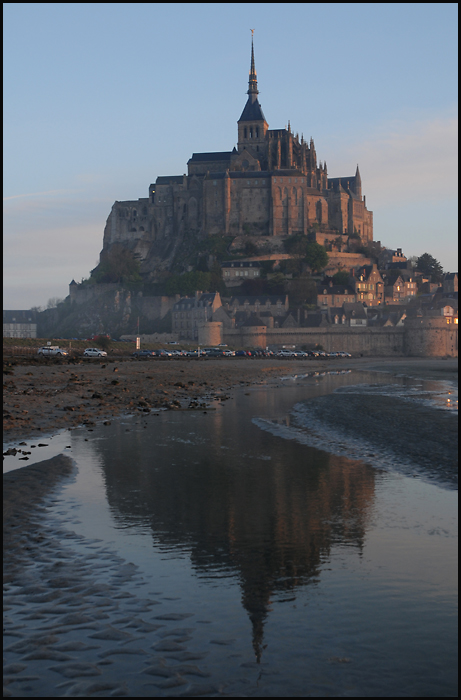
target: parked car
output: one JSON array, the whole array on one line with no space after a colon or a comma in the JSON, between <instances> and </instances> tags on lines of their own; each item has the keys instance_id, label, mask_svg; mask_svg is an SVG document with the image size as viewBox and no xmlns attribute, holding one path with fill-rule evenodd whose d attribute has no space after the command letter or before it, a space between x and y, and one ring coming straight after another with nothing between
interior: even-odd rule
<instances>
[{"instance_id":1,"label":"parked car","mask_svg":"<svg viewBox=\"0 0 461 700\"><path fill-rule=\"evenodd\" d=\"M132 353L132 357L134 357L140 359L145 358L145 359L154 357L155 355L154 351L150 350L138 350Z\"/></svg>"},{"instance_id":2,"label":"parked car","mask_svg":"<svg viewBox=\"0 0 461 700\"><path fill-rule=\"evenodd\" d=\"M153 356L156 357L162 357L164 358L171 357L171 352L164 349L159 349L154 351L153 352Z\"/></svg>"},{"instance_id":3,"label":"parked car","mask_svg":"<svg viewBox=\"0 0 461 700\"><path fill-rule=\"evenodd\" d=\"M68 352L65 350L57 346L44 346L44 347L39 348L37 355L61 357L68 356Z\"/></svg>"},{"instance_id":4,"label":"parked car","mask_svg":"<svg viewBox=\"0 0 461 700\"><path fill-rule=\"evenodd\" d=\"M239 350L235 352L235 356L241 357L244 356L246 357L249 354L244 350Z\"/></svg>"},{"instance_id":5,"label":"parked car","mask_svg":"<svg viewBox=\"0 0 461 700\"><path fill-rule=\"evenodd\" d=\"M107 352L98 348L87 348L83 353L84 358L85 357L103 357L107 356Z\"/></svg>"}]
</instances>

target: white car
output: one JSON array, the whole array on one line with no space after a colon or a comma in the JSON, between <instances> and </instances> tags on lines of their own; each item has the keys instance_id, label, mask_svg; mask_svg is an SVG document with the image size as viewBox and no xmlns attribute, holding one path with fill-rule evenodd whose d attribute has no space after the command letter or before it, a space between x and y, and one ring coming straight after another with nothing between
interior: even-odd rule
<instances>
[{"instance_id":1,"label":"white car","mask_svg":"<svg viewBox=\"0 0 461 700\"><path fill-rule=\"evenodd\" d=\"M63 357L68 355L67 351L62 349L57 346L45 346L38 349L38 355L48 356Z\"/></svg>"},{"instance_id":2,"label":"white car","mask_svg":"<svg viewBox=\"0 0 461 700\"><path fill-rule=\"evenodd\" d=\"M86 348L83 354L84 357L103 357L107 356L107 352L103 350L96 348Z\"/></svg>"}]
</instances>

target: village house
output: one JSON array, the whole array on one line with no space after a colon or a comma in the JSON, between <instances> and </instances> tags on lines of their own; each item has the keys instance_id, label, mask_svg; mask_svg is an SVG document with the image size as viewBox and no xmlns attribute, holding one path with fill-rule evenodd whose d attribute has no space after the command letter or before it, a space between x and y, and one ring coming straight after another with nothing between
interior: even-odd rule
<instances>
[{"instance_id":1,"label":"village house","mask_svg":"<svg viewBox=\"0 0 461 700\"><path fill-rule=\"evenodd\" d=\"M378 259L378 265L380 270L386 270L398 268L402 269L406 269L408 264L407 258L403 255L401 247L396 249L398 250L393 250L384 248L380 253Z\"/></svg>"},{"instance_id":2,"label":"village house","mask_svg":"<svg viewBox=\"0 0 461 700\"><path fill-rule=\"evenodd\" d=\"M239 286L246 280L250 279L250 280L259 278L261 270L261 263L257 261L228 261L221 263L221 266L224 283L229 287L235 286Z\"/></svg>"},{"instance_id":3,"label":"village house","mask_svg":"<svg viewBox=\"0 0 461 700\"><path fill-rule=\"evenodd\" d=\"M261 319L267 327L278 327L283 322L282 319L287 316L289 309L289 302L288 295L262 295L258 296L234 296L224 306L229 316L235 320L235 326L238 327L244 324L248 320L250 316L254 315Z\"/></svg>"},{"instance_id":4,"label":"village house","mask_svg":"<svg viewBox=\"0 0 461 700\"><path fill-rule=\"evenodd\" d=\"M446 273L443 280L442 284L443 294L458 294L458 273L456 272L454 273Z\"/></svg>"},{"instance_id":5,"label":"village house","mask_svg":"<svg viewBox=\"0 0 461 700\"><path fill-rule=\"evenodd\" d=\"M407 308L399 304L387 304L376 307L370 307L367 311L368 322L367 325L371 327L402 327L407 316Z\"/></svg>"},{"instance_id":6,"label":"village house","mask_svg":"<svg viewBox=\"0 0 461 700\"><path fill-rule=\"evenodd\" d=\"M351 286L339 285L334 285L332 279L326 284L319 284L317 287L317 305L322 308L327 307L341 307L343 303L351 303L356 301L355 292Z\"/></svg>"},{"instance_id":7,"label":"village house","mask_svg":"<svg viewBox=\"0 0 461 700\"><path fill-rule=\"evenodd\" d=\"M367 306L375 306L384 303L384 282L376 264L360 267L358 271L352 270L349 280L349 286L355 291L355 301L366 303Z\"/></svg>"},{"instance_id":8,"label":"village house","mask_svg":"<svg viewBox=\"0 0 461 700\"><path fill-rule=\"evenodd\" d=\"M387 284L387 280L385 278L384 295L385 303L407 303L417 295L417 284L412 273L402 270L398 276L392 284Z\"/></svg>"},{"instance_id":9,"label":"village house","mask_svg":"<svg viewBox=\"0 0 461 700\"><path fill-rule=\"evenodd\" d=\"M172 312L172 332L177 333L180 339L189 340L198 340L198 332L199 324L212 321L215 311L222 306L221 298L219 293L204 293L197 291L194 297L184 297L174 304Z\"/></svg>"},{"instance_id":10,"label":"village house","mask_svg":"<svg viewBox=\"0 0 461 700\"><path fill-rule=\"evenodd\" d=\"M37 338L37 326L35 312L28 310L3 310L3 337L18 338Z\"/></svg>"},{"instance_id":11,"label":"village house","mask_svg":"<svg viewBox=\"0 0 461 700\"><path fill-rule=\"evenodd\" d=\"M367 326L368 321L367 316L367 310L362 303L358 302L352 303L344 303L342 309L343 313L346 318L345 323L352 327L363 326L361 327Z\"/></svg>"}]
</instances>

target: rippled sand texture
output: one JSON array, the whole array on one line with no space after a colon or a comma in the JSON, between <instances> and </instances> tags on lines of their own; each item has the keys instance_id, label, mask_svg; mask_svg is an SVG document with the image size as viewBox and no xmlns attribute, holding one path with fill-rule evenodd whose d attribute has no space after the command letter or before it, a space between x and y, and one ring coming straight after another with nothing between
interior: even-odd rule
<instances>
[{"instance_id":1,"label":"rippled sand texture","mask_svg":"<svg viewBox=\"0 0 461 700\"><path fill-rule=\"evenodd\" d=\"M295 424L309 429L313 435L312 441L333 453L346 455L367 460L372 457L374 465L391 466L399 471L412 475L416 474L454 488L458 486L458 431L457 414L436 408L408 402L397 396L389 396L378 392L371 395L338 391L328 396L319 397L299 404L294 411Z\"/></svg>"},{"instance_id":2,"label":"rippled sand texture","mask_svg":"<svg viewBox=\"0 0 461 700\"><path fill-rule=\"evenodd\" d=\"M99 540L87 540L63 528L59 517L44 517L49 506L58 504L60 499L46 495L47 490L72 473L71 459L59 456L45 462L4 475L4 661L4 696L73 696L176 695L174 688L191 695L217 694L220 688L212 682L209 671L196 665L207 655L187 650L195 627L184 627L193 613L169 612L161 598L142 598L132 591L143 584L136 567L115 554Z\"/></svg>"}]
</instances>

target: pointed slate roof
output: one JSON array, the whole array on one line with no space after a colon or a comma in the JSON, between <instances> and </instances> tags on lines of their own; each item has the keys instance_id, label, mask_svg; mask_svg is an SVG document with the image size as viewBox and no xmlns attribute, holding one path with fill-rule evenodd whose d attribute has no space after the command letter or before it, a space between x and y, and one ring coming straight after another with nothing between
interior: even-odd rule
<instances>
[{"instance_id":1,"label":"pointed slate roof","mask_svg":"<svg viewBox=\"0 0 461 700\"><path fill-rule=\"evenodd\" d=\"M257 98L252 102L250 97L249 97L240 118L237 122L252 121L266 121L264 114Z\"/></svg>"}]
</instances>

